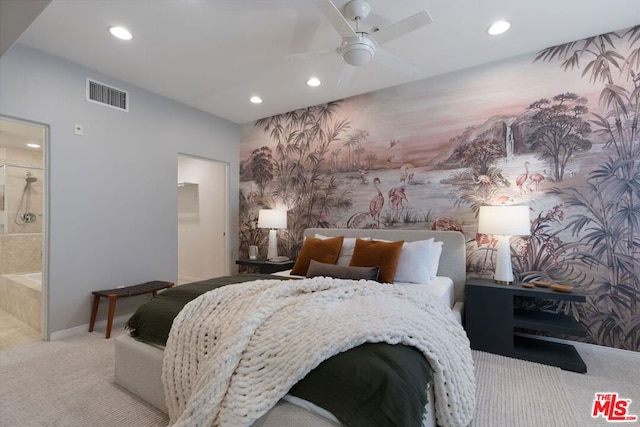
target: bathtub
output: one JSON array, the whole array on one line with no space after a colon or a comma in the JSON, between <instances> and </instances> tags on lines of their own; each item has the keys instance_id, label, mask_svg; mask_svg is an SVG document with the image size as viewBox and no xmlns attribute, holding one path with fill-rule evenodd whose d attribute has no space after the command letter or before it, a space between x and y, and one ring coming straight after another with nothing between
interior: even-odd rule
<instances>
[{"instance_id":1,"label":"bathtub","mask_svg":"<svg viewBox=\"0 0 640 427\"><path fill-rule=\"evenodd\" d=\"M0 308L28 325L37 331L41 331L42 307L42 272L30 272L28 273L22 273L4 274L0 275Z\"/></svg>"},{"instance_id":2,"label":"bathtub","mask_svg":"<svg viewBox=\"0 0 640 427\"><path fill-rule=\"evenodd\" d=\"M32 273L24 273L16 275L20 278L23 278L28 280L37 284L40 290L42 290L42 272L36 272Z\"/></svg>"}]
</instances>

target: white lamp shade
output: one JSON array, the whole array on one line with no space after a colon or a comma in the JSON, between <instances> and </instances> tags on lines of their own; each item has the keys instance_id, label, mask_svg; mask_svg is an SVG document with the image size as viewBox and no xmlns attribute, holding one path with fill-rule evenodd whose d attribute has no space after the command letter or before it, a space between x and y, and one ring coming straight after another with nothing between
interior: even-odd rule
<instances>
[{"instance_id":1,"label":"white lamp shade","mask_svg":"<svg viewBox=\"0 0 640 427\"><path fill-rule=\"evenodd\" d=\"M287 227L287 212L282 210L268 209L260 209L258 219L258 227L261 228L279 229Z\"/></svg>"},{"instance_id":2,"label":"white lamp shade","mask_svg":"<svg viewBox=\"0 0 640 427\"><path fill-rule=\"evenodd\" d=\"M531 226L528 206L481 206L479 213L478 233L485 234L507 236L519 236L530 235L530 230Z\"/></svg>"}]
</instances>

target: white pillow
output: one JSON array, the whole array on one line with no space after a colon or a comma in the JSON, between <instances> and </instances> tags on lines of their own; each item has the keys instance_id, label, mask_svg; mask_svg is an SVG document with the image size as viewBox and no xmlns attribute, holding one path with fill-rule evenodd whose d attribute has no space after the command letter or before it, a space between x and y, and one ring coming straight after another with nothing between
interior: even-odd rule
<instances>
[{"instance_id":1,"label":"white pillow","mask_svg":"<svg viewBox=\"0 0 640 427\"><path fill-rule=\"evenodd\" d=\"M439 261L442 253L443 243L442 241L434 241L431 246L429 253L429 269L432 279L436 277L437 275L439 265Z\"/></svg>"},{"instance_id":2,"label":"white pillow","mask_svg":"<svg viewBox=\"0 0 640 427\"><path fill-rule=\"evenodd\" d=\"M355 248L356 238L344 238L343 242L336 265L349 266L352 255ZM315 234L314 238L315 237L321 239L326 239L330 237L319 234ZM361 240L371 240L371 238L364 237L366 238L361 238Z\"/></svg>"},{"instance_id":3,"label":"white pillow","mask_svg":"<svg viewBox=\"0 0 640 427\"><path fill-rule=\"evenodd\" d=\"M431 273L433 247L434 239L430 239L410 242L405 241L402 248L395 276L394 282L400 282L428 284L435 275Z\"/></svg>"}]
</instances>

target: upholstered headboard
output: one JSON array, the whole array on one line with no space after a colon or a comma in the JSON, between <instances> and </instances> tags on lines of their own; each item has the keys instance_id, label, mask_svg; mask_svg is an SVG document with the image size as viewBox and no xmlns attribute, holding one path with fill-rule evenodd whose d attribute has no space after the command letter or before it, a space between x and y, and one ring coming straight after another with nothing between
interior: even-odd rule
<instances>
[{"instance_id":1,"label":"upholstered headboard","mask_svg":"<svg viewBox=\"0 0 640 427\"><path fill-rule=\"evenodd\" d=\"M304 236L313 236L317 233L326 236L339 236L381 239L395 241L399 240L410 241L426 240L432 237L437 241L443 241L443 250L440 261L437 275L449 277L453 280L455 292L455 301L464 301L464 288L466 281L466 252L464 236L461 232L450 231L412 230L390 229L349 229L327 228L311 228L304 231Z\"/></svg>"}]
</instances>

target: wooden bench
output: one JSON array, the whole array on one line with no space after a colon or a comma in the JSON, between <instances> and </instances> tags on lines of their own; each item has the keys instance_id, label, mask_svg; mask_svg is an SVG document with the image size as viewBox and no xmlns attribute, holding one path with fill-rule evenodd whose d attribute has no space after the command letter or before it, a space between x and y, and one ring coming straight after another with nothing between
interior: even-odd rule
<instances>
[{"instance_id":1,"label":"wooden bench","mask_svg":"<svg viewBox=\"0 0 640 427\"><path fill-rule=\"evenodd\" d=\"M170 288L175 284L171 282L159 281L152 281L141 284L129 286L124 286L112 289L105 290L93 291L93 302L89 330L89 332L93 332L97 313L101 296L109 299L109 305L106 335L106 339L110 338L113 320L117 299L151 293L155 297L159 290Z\"/></svg>"}]
</instances>

